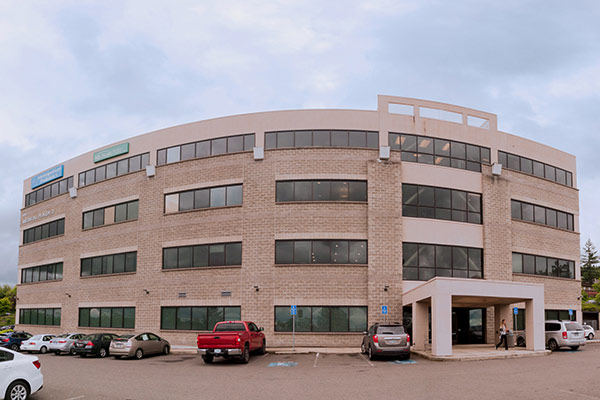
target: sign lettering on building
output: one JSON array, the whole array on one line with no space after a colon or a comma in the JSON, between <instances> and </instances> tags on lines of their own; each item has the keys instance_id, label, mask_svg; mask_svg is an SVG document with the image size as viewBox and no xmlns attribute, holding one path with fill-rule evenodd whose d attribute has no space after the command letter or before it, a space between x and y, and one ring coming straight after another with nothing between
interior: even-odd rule
<instances>
[{"instance_id":1,"label":"sign lettering on building","mask_svg":"<svg viewBox=\"0 0 600 400\"><path fill-rule=\"evenodd\" d=\"M44 184L57 179L63 177L64 173L64 165L60 165L52 168L37 175L31 178L31 190Z\"/></svg>"},{"instance_id":2,"label":"sign lettering on building","mask_svg":"<svg viewBox=\"0 0 600 400\"><path fill-rule=\"evenodd\" d=\"M93 158L94 163L98 163L98 162L118 156L129 152L129 143L122 143L99 151L94 153Z\"/></svg>"},{"instance_id":3,"label":"sign lettering on building","mask_svg":"<svg viewBox=\"0 0 600 400\"><path fill-rule=\"evenodd\" d=\"M55 211L54 209L51 209L29 217L23 219L21 223L22 225L43 218L53 215L54 215ZM26 217L27 215L25 212L22 216L22 217Z\"/></svg>"}]
</instances>

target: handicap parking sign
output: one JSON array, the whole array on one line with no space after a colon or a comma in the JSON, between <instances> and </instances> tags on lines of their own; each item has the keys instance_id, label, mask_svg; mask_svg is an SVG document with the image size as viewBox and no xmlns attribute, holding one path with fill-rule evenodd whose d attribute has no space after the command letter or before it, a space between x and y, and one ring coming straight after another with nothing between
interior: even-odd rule
<instances>
[{"instance_id":1,"label":"handicap parking sign","mask_svg":"<svg viewBox=\"0 0 600 400\"><path fill-rule=\"evenodd\" d=\"M388 306L386 305L382 305L381 309L381 313L384 315L386 315L388 312Z\"/></svg>"},{"instance_id":2,"label":"handicap parking sign","mask_svg":"<svg viewBox=\"0 0 600 400\"><path fill-rule=\"evenodd\" d=\"M297 315L297 306L295 305L291 305L291 307L290 311L291 315Z\"/></svg>"}]
</instances>

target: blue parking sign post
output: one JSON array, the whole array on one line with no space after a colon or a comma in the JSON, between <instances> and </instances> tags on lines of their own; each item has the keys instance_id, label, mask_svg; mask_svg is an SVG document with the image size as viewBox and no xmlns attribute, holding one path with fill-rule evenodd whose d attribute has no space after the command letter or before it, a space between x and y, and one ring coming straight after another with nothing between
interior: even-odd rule
<instances>
[{"instance_id":1,"label":"blue parking sign post","mask_svg":"<svg viewBox=\"0 0 600 400\"><path fill-rule=\"evenodd\" d=\"M513 332L516 332L517 328L517 324L518 308L516 307L514 307L513 310L514 317L512 318L514 319L513 324Z\"/></svg>"},{"instance_id":2,"label":"blue parking sign post","mask_svg":"<svg viewBox=\"0 0 600 400\"><path fill-rule=\"evenodd\" d=\"M383 316L384 314L384 323L386 323L388 311L388 306L386 305L382 305L381 308L381 312Z\"/></svg>"},{"instance_id":3,"label":"blue parking sign post","mask_svg":"<svg viewBox=\"0 0 600 400\"><path fill-rule=\"evenodd\" d=\"M291 316L292 314L293 341L293 351L295 351L295 319L297 312L297 305L291 305L290 310Z\"/></svg>"},{"instance_id":4,"label":"blue parking sign post","mask_svg":"<svg viewBox=\"0 0 600 400\"><path fill-rule=\"evenodd\" d=\"M573 309L569 309L569 312L570 320L572 320L573 313Z\"/></svg>"}]
</instances>

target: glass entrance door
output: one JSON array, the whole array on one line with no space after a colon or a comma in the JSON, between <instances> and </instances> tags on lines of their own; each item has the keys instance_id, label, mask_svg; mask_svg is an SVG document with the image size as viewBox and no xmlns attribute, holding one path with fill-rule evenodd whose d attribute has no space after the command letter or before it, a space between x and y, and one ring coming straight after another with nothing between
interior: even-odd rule
<instances>
[{"instance_id":1,"label":"glass entrance door","mask_svg":"<svg viewBox=\"0 0 600 400\"><path fill-rule=\"evenodd\" d=\"M485 336L484 332L485 320L485 308L452 308L452 344L480 344L485 343Z\"/></svg>"}]
</instances>

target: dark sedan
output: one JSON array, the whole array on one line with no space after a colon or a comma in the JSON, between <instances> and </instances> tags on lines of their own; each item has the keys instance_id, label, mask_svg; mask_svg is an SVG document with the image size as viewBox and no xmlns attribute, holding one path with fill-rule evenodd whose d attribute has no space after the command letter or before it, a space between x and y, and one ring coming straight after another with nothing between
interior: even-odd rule
<instances>
[{"instance_id":1,"label":"dark sedan","mask_svg":"<svg viewBox=\"0 0 600 400\"><path fill-rule=\"evenodd\" d=\"M26 332L9 332L2 335L0 339L0 346L3 347L8 348L14 351L20 351L20 346L23 341L28 339L32 337L32 335Z\"/></svg>"},{"instance_id":2,"label":"dark sedan","mask_svg":"<svg viewBox=\"0 0 600 400\"><path fill-rule=\"evenodd\" d=\"M79 354L81 357L85 357L90 354L103 358L109 355L110 344L112 340L118 337L118 335L111 333L93 333L85 336L75 342L72 348L75 354Z\"/></svg>"}]
</instances>

